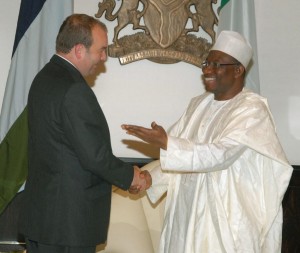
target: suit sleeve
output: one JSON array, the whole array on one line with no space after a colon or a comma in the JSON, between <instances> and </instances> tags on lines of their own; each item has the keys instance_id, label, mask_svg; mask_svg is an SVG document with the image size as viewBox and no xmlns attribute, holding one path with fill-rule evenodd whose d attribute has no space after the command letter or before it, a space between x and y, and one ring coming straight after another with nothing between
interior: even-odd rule
<instances>
[{"instance_id":1,"label":"suit sleeve","mask_svg":"<svg viewBox=\"0 0 300 253\"><path fill-rule=\"evenodd\" d=\"M69 89L65 96L64 102L61 106L62 119L63 125L63 131L66 135L67 139L83 168L98 176L116 186L125 190L130 187L133 177L133 167L122 161L113 155L111 146L109 129L104 115L92 90L84 83L76 83Z\"/></svg>"}]
</instances>

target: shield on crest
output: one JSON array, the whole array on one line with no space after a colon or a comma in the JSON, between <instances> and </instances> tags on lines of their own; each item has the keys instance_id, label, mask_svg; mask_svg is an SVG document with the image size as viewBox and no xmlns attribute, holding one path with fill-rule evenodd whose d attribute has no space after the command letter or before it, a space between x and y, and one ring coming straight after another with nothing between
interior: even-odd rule
<instances>
[{"instance_id":1,"label":"shield on crest","mask_svg":"<svg viewBox=\"0 0 300 253\"><path fill-rule=\"evenodd\" d=\"M166 48L175 42L179 37L182 33L186 25L188 18L188 13L186 9L186 5L190 0L149 0L149 4L147 9L144 15L144 21L146 25L153 40L163 48Z\"/></svg>"}]
</instances>

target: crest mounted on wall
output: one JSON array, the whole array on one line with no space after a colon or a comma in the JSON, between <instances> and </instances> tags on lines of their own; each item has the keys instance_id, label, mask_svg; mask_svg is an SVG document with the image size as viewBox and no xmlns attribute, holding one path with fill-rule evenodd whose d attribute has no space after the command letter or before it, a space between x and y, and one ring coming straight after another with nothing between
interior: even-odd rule
<instances>
[{"instance_id":1,"label":"crest mounted on wall","mask_svg":"<svg viewBox=\"0 0 300 253\"><path fill-rule=\"evenodd\" d=\"M109 56L119 58L121 65L126 64L140 60L147 59L157 63L169 64L183 61L194 65L200 67L208 52L215 40L215 35L214 26L218 24L218 19L213 8L213 4L217 4L217 0L123 0L118 10L115 10L116 6L115 0L104 0L98 4L98 11L94 17L99 18L105 14L105 18L109 21L117 20L117 25L114 29L113 43L109 45L108 52ZM141 31L134 34L124 36L119 38L120 31L128 25L132 25L133 30L140 29ZM194 35L201 29L211 37L211 43L206 39Z\"/></svg>"}]
</instances>

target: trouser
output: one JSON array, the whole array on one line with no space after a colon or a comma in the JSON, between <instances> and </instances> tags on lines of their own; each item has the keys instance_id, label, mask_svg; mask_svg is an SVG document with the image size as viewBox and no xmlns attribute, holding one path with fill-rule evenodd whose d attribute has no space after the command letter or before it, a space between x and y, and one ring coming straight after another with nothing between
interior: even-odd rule
<instances>
[{"instance_id":1,"label":"trouser","mask_svg":"<svg viewBox=\"0 0 300 253\"><path fill-rule=\"evenodd\" d=\"M35 241L29 240L31 239L26 238L26 253L95 253L96 251L96 246L90 247L77 247L63 246L51 245L43 244Z\"/></svg>"}]
</instances>

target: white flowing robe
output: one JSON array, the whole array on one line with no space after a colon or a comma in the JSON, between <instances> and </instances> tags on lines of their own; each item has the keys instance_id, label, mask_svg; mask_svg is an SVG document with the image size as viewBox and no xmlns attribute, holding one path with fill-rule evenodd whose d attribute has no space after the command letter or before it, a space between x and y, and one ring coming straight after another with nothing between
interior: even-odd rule
<instances>
[{"instance_id":1,"label":"white flowing robe","mask_svg":"<svg viewBox=\"0 0 300 253\"><path fill-rule=\"evenodd\" d=\"M181 118L170 130L167 151L161 150L160 165L152 170L153 185L147 192L150 199L154 204L167 190L164 222L162 230L159 253L217 253L221 252L234 253L281 253L282 217L282 208L281 203L292 173L292 168L288 163L277 136L272 117L266 99L250 91L245 89L229 101L215 101L211 93L206 93L191 100L190 104Z\"/></svg>"}]
</instances>

